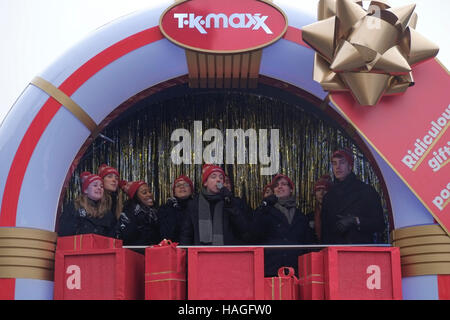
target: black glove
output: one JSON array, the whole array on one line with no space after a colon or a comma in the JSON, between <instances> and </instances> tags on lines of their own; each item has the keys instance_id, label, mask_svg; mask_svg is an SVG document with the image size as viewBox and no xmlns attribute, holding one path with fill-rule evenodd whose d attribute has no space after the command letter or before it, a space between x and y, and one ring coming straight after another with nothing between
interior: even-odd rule
<instances>
[{"instance_id":1,"label":"black glove","mask_svg":"<svg viewBox=\"0 0 450 320\"><path fill-rule=\"evenodd\" d=\"M226 202L224 203L230 204L231 202L232 196L233 196L231 191L227 188L226 187L222 187L220 190L220 194L224 200Z\"/></svg>"},{"instance_id":2,"label":"black glove","mask_svg":"<svg viewBox=\"0 0 450 320\"><path fill-rule=\"evenodd\" d=\"M348 231L352 226L356 226L357 222L356 223L356 218L352 216L345 216L337 215L338 219L337 223L336 221L336 226L337 230L341 233L344 233Z\"/></svg>"},{"instance_id":3,"label":"black glove","mask_svg":"<svg viewBox=\"0 0 450 320\"><path fill-rule=\"evenodd\" d=\"M275 205L278 201L278 199L273 193L272 195L268 196L262 200L262 206L271 206Z\"/></svg>"},{"instance_id":4,"label":"black glove","mask_svg":"<svg viewBox=\"0 0 450 320\"><path fill-rule=\"evenodd\" d=\"M171 207L175 208L179 208L179 203L177 199L178 198L172 197L167 200L167 204Z\"/></svg>"}]
</instances>

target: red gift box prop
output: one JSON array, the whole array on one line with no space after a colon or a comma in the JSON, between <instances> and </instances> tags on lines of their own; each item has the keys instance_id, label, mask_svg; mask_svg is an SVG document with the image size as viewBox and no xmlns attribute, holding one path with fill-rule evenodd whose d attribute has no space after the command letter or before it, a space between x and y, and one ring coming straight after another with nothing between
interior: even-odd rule
<instances>
[{"instance_id":1,"label":"red gift box prop","mask_svg":"<svg viewBox=\"0 0 450 320\"><path fill-rule=\"evenodd\" d=\"M142 300L144 297L144 257L143 255L127 249L120 248L118 249L93 249L81 251L67 251L57 250L55 257L55 280L54 299L59 300Z\"/></svg>"},{"instance_id":2,"label":"red gift box prop","mask_svg":"<svg viewBox=\"0 0 450 320\"><path fill-rule=\"evenodd\" d=\"M401 282L401 273L400 254L398 248L353 247L331 247L322 251L324 255L324 266L326 286L325 289L325 298L331 300L349 300L353 299L362 300L395 300L402 299Z\"/></svg>"},{"instance_id":3,"label":"red gift box prop","mask_svg":"<svg viewBox=\"0 0 450 320\"><path fill-rule=\"evenodd\" d=\"M188 300L264 300L264 255L263 248L233 248L226 247L222 248L188 248Z\"/></svg>"},{"instance_id":4,"label":"red gift box prop","mask_svg":"<svg viewBox=\"0 0 450 320\"><path fill-rule=\"evenodd\" d=\"M323 252L312 252L298 257L299 265L299 296L301 300L324 300L325 298L324 278L323 263Z\"/></svg>"},{"instance_id":5,"label":"red gift box prop","mask_svg":"<svg viewBox=\"0 0 450 320\"><path fill-rule=\"evenodd\" d=\"M296 276L293 268L289 267L283 267L278 270L278 277L265 278L265 300L298 300L298 280Z\"/></svg>"},{"instance_id":6,"label":"red gift box prop","mask_svg":"<svg viewBox=\"0 0 450 320\"><path fill-rule=\"evenodd\" d=\"M79 251L89 249L101 249L122 248L122 240L102 236L95 234L84 234L80 235L62 237L58 237L57 242L57 250L68 250Z\"/></svg>"},{"instance_id":7,"label":"red gift box prop","mask_svg":"<svg viewBox=\"0 0 450 320\"><path fill-rule=\"evenodd\" d=\"M177 248L177 243L173 243L169 241L162 241L159 245L146 248L145 253L145 300L186 300L186 250Z\"/></svg>"}]
</instances>

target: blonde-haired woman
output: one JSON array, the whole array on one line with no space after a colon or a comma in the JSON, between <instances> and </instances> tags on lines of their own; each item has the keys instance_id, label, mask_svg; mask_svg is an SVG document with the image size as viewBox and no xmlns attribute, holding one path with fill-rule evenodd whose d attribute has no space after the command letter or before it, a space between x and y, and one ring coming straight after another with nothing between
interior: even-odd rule
<instances>
[{"instance_id":1,"label":"blonde-haired woman","mask_svg":"<svg viewBox=\"0 0 450 320\"><path fill-rule=\"evenodd\" d=\"M58 232L58 236L68 236L82 234L88 234L92 233L104 236L115 237L116 233L117 220L115 215L111 210L110 202L104 197L103 181L101 177L84 171L80 176L82 184L82 194L65 208L60 218Z\"/></svg>"}]
</instances>

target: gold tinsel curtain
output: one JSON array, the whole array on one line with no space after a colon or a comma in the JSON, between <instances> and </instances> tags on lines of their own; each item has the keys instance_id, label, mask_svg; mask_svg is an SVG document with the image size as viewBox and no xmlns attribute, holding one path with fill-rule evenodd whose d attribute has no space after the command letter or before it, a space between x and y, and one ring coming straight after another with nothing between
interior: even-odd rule
<instances>
[{"instance_id":1,"label":"gold tinsel curtain","mask_svg":"<svg viewBox=\"0 0 450 320\"><path fill-rule=\"evenodd\" d=\"M282 101L255 94L236 92L190 94L157 102L146 102L135 112L122 117L104 130L103 134L112 139L114 143L99 138L91 145L76 169L66 194L65 202L73 200L80 192L79 174L84 171L96 172L99 165L105 163L118 169L122 179L130 181L144 180L151 186L158 204L164 203L171 195L172 184L175 178L182 174L189 176L193 181L198 192L201 185L201 165L174 165L171 160L171 150L177 143L171 141L171 135L174 130L182 128L189 130L194 137L194 121L202 121L203 132L214 127L221 130L224 136L227 129L256 129L279 129L280 137L280 172L289 176L295 184L298 204L304 213L313 212L315 204L313 190L314 183L323 174L332 174L330 163L330 156L335 149L345 147L351 148L356 156L354 173L362 180L374 186L381 196L386 209L386 204L379 181L369 162L355 144L342 132L325 120L309 111L302 105L293 105ZM236 195L245 198L254 209L261 202L263 186L270 182L272 176L260 176L260 164L224 165L225 170L234 182L234 191ZM210 143L204 141L203 148Z\"/></svg>"}]
</instances>

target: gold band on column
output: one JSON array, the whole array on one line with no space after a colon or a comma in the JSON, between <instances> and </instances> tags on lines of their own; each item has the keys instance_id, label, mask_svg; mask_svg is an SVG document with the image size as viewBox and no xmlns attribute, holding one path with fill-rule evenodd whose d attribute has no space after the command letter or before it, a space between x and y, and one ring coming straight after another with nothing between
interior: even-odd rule
<instances>
[{"instance_id":1,"label":"gold band on column","mask_svg":"<svg viewBox=\"0 0 450 320\"><path fill-rule=\"evenodd\" d=\"M95 122L79 105L63 92L52 84L44 79L40 77L35 77L30 83L42 90L61 104L68 110L88 128L93 135L96 131L97 125Z\"/></svg>"},{"instance_id":2,"label":"gold band on column","mask_svg":"<svg viewBox=\"0 0 450 320\"><path fill-rule=\"evenodd\" d=\"M54 264L56 245L57 233L37 229L21 228L0 228L0 278L12 278L33 279L53 281L54 277Z\"/></svg>"},{"instance_id":3,"label":"gold band on column","mask_svg":"<svg viewBox=\"0 0 450 320\"><path fill-rule=\"evenodd\" d=\"M392 231L391 236L394 245L400 248L401 261L402 267L402 277L425 275L450 274L450 238L445 231L440 225L424 225L397 229Z\"/></svg>"}]
</instances>

